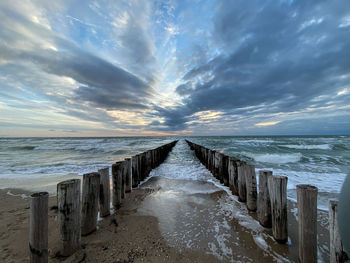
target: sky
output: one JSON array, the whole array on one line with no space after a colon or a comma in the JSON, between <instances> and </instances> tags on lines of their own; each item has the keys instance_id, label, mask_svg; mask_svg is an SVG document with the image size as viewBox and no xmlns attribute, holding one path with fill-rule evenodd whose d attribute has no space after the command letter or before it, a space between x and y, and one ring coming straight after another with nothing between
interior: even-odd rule
<instances>
[{"instance_id":1,"label":"sky","mask_svg":"<svg viewBox=\"0 0 350 263\"><path fill-rule=\"evenodd\" d=\"M220 1L210 0L148 1L144 0L94 1L0 0L0 137L15 136L138 136L161 135L257 135L350 134L350 5L348 0L327 1L323 0L226 0Z\"/></svg>"}]
</instances>

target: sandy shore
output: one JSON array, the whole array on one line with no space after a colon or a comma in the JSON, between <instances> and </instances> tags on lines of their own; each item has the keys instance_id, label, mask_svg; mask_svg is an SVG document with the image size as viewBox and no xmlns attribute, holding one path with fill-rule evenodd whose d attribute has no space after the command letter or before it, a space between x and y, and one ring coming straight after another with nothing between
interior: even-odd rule
<instances>
[{"instance_id":1,"label":"sandy shore","mask_svg":"<svg viewBox=\"0 0 350 263\"><path fill-rule=\"evenodd\" d=\"M166 243L159 229L159 223L157 217L140 215L137 211L142 201L157 190L147 189L137 189L128 195L122 206L117 213L101 220L98 224L98 230L86 237L82 237L82 249L68 258L60 258L59 253L60 248L56 205L56 196L51 196L49 202L49 262L56 262L173 262L220 262L217 258L205 251L173 248ZM28 242L29 238L29 198L30 192L16 189L2 189L0 193L0 262L24 262L29 260ZM295 210L295 203L289 202L289 233L293 243L288 247L272 243L270 245L277 251L286 249L290 252L284 252L288 262L297 262L297 222L294 214ZM327 244L329 236L327 230L327 216L326 212L319 211L318 237L321 248L328 250ZM247 232L247 239L251 242L245 242L244 247L249 248L249 258L256 258L259 253L251 236ZM246 231L234 220L230 223L234 230L244 233ZM327 262L327 251L323 251L322 261ZM232 245L233 249L240 250L244 248ZM268 262L268 258L261 258L262 262Z\"/></svg>"},{"instance_id":2,"label":"sandy shore","mask_svg":"<svg viewBox=\"0 0 350 263\"><path fill-rule=\"evenodd\" d=\"M150 216L141 216L136 214L137 208L141 201L153 191L141 188L130 193L122 206L116 215L111 215L98 222L98 230L86 237L82 237L82 249L68 258L61 258L58 253L60 248L57 216L57 212L54 208L56 205L56 197L52 196L49 201L49 262L161 262L218 262L218 260L213 256L200 251L186 250L179 251L168 246L159 231L157 218ZM0 262L28 262L29 258L28 239L29 241L29 198L30 192L16 189L2 189L0 193Z\"/></svg>"}]
</instances>

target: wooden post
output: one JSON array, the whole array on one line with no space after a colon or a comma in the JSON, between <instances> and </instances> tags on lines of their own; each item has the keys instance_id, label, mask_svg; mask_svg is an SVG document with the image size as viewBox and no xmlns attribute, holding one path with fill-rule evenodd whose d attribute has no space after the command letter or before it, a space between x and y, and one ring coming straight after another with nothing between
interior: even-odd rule
<instances>
[{"instance_id":1,"label":"wooden post","mask_svg":"<svg viewBox=\"0 0 350 263\"><path fill-rule=\"evenodd\" d=\"M247 209L250 211L256 211L257 209L257 184L256 180L255 167L252 165L248 165L248 163L245 167L245 175L247 192L246 193Z\"/></svg>"},{"instance_id":2,"label":"wooden post","mask_svg":"<svg viewBox=\"0 0 350 263\"><path fill-rule=\"evenodd\" d=\"M238 191L239 201L242 202L246 202L246 187L245 170L245 164L242 162L237 162L238 181Z\"/></svg>"},{"instance_id":3,"label":"wooden post","mask_svg":"<svg viewBox=\"0 0 350 263\"><path fill-rule=\"evenodd\" d=\"M30 262L35 263L48 262L48 199L49 195L48 192L38 192L40 193L35 193L30 196L30 234L29 238L30 258Z\"/></svg>"},{"instance_id":4,"label":"wooden post","mask_svg":"<svg viewBox=\"0 0 350 263\"><path fill-rule=\"evenodd\" d=\"M214 176L215 178L215 157L216 155L214 150L211 150L211 158L210 163L211 163L210 167L211 165L210 170L211 172Z\"/></svg>"},{"instance_id":5,"label":"wooden post","mask_svg":"<svg viewBox=\"0 0 350 263\"><path fill-rule=\"evenodd\" d=\"M125 191L126 193L130 193L132 189L132 159L130 158L126 158L125 161L125 174L126 178L125 187Z\"/></svg>"},{"instance_id":6,"label":"wooden post","mask_svg":"<svg viewBox=\"0 0 350 263\"><path fill-rule=\"evenodd\" d=\"M138 169L137 167L138 163L137 158L138 158L137 156L133 156L131 159L132 167L132 187L135 188L139 185L138 184L137 177L138 177L137 173Z\"/></svg>"},{"instance_id":7,"label":"wooden post","mask_svg":"<svg viewBox=\"0 0 350 263\"><path fill-rule=\"evenodd\" d=\"M152 150L148 151L146 155L147 167L147 177L148 177L152 169L152 151L150 151Z\"/></svg>"},{"instance_id":8,"label":"wooden post","mask_svg":"<svg viewBox=\"0 0 350 263\"><path fill-rule=\"evenodd\" d=\"M231 168L230 168L232 187L231 185L232 189L231 190L233 195L238 195L238 177L237 162L239 162L239 160L235 158L230 157Z\"/></svg>"},{"instance_id":9,"label":"wooden post","mask_svg":"<svg viewBox=\"0 0 350 263\"><path fill-rule=\"evenodd\" d=\"M112 205L115 206L113 207L117 209L120 207L121 203L121 197L122 177L122 162L116 162L116 163L112 165L112 178L113 186Z\"/></svg>"},{"instance_id":10,"label":"wooden post","mask_svg":"<svg viewBox=\"0 0 350 263\"><path fill-rule=\"evenodd\" d=\"M124 160L121 165L122 176L121 193L121 198L124 199L125 197L126 181L127 165L127 161Z\"/></svg>"},{"instance_id":11,"label":"wooden post","mask_svg":"<svg viewBox=\"0 0 350 263\"><path fill-rule=\"evenodd\" d=\"M299 262L303 263L309 262L307 263L317 262L317 197L318 191L317 187L310 185L306 185L297 185L297 195L298 217L298 230L299 236L298 240L299 250Z\"/></svg>"},{"instance_id":12,"label":"wooden post","mask_svg":"<svg viewBox=\"0 0 350 263\"><path fill-rule=\"evenodd\" d=\"M103 217L110 215L110 187L109 168L107 167L105 168L97 170L100 175L100 193L99 197L100 211L100 216Z\"/></svg>"},{"instance_id":13,"label":"wooden post","mask_svg":"<svg viewBox=\"0 0 350 263\"><path fill-rule=\"evenodd\" d=\"M330 240L330 263L341 263L345 262L348 258L346 253L344 250L342 242L339 231L337 218L338 216L338 200L330 200L329 203L329 218Z\"/></svg>"},{"instance_id":14,"label":"wooden post","mask_svg":"<svg viewBox=\"0 0 350 263\"><path fill-rule=\"evenodd\" d=\"M85 236L96 230L97 223L98 209L99 200L100 178L100 174L95 172L93 173L83 174L83 185L82 198L81 231L81 236Z\"/></svg>"},{"instance_id":15,"label":"wooden post","mask_svg":"<svg viewBox=\"0 0 350 263\"><path fill-rule=\"evenodd\" d=\"M259 173L259 186L258 205L257 210L259 223L264 227L271 228L272 224L271 219L271 206L269 193L268 188L268 178L272 175L272 171L264 170L260 170Z\"/></svg>"},{"instance_id":16,"label":"wooden post","mask_svg":"<svg viewBox=\"0 0 350 263\"><path fill-rule=\"evenodd\" d=\"M221 171L222 173L223 183L225 186L229 186L229 182L228 165L228 161L229 157L226 155L222 154L222 171Z\"/></svg>"},{"instance_id":17,"label":"wooden post","mask_svg":"<svg viewBox=\"0 0 350 263\"><path fill-rule=\"evenodd\" d=\"M268 179L268 186L270 198L271 205L272 219L272 230L274 239L279 243L286 243L288 239L287 211L287 184L288 178L284 176L270 176Z\"/></svg>"},{"instance_id":18,"label":"wooden post","mask_svg":"<svg viewBox=\"0 0 350 263\"><path fill-rule=\"evenodd\" d=\"M219 162L220 164L219 155L220 153L219 152L215 152L214 167L214 173L213 173L215 178L219 179Z\"/></svg>"},{"instance_id":19,"label":"wooden post","mask_svg":"<svg viewBox=\"0 0 350 263\"><path fill-rule=\"evenodd\" d=\"M63 256L69 256L71 255L80 248L81 238L81 206L80 202L81 196L81 179L73 179L60 182L57 186L58 218L60 233L61 248L60 253Z\"/></svg>"}]
</instances>

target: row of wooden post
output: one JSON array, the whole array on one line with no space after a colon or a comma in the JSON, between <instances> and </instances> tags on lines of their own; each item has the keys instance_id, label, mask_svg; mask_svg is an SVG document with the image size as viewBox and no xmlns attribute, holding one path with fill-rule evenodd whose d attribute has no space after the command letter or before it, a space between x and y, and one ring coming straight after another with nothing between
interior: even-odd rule
<instances>
[{"instance_id":1,"label":"row of wooden post","mask_svg":"<svg viewBox=\"0 0 350 263\"><path fill-rule=\"evenodd\" d=\"M83 175L83 184L81 193L81 179L73 179L60 182L57 186L57 197L58 217L61 245L60 255L64 256L70 256L81 247L81 236L85 236L96 230L99 212L101 218L110 215L110 185L109 168L107 167L94 172ZM117 209L120 207L122 199L143 180L149 175L150 171L162 163L177 141L174 141L167 144L116 163L112 165L112 178L113 186L112 205ZM30 262L48 262L48 199L49 195L46 191L31 195L30 202L30 238L29 242L30 252Z\"/></svg>"},{"instance_id":2,"label":"row of wooden post","mask_svg":"<svg viewBox=\"0 0 350 263\"><path fill-rule=\"evenodd\" d=\"M257 182L256 178L255 167L241 160L226 155L186 140L186 141L197 157L216 178L223 184L230 187L233 195L237 195L239 201L245 202L248 210L253 212L257 211L257 216L260 224L265 227L272 228L272 233L275 240L279 243L286 243L288 239L287 204L287 184L288 178L285 176L273 176L272 171L264 170L259 170L259 194L257 191ZM297 186L298 228L298 234L299 262L317 262L317 199L318 189L314 186L301 184ZM330 262L344 262L345 253L342 247L338 230L336 216L336 202L330 201Z\"/></svg>"}]
</instances>

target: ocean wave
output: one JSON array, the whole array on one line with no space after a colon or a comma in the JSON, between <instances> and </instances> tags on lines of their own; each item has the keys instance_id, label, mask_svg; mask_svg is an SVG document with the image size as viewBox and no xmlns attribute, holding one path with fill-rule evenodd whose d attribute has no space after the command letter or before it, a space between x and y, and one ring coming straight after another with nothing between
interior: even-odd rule
<instances>
[{"instance_id":1,"label":"ocean wave","mask_svg":"<svg viewBox=\"0 0 350 263\"><path fill-rule=\"evenodd\" d=\"M258 162L267 163L278 164L295 163L299 162L302 158L303 157L301 153L285 154L265 154L249 153L245 152L243 154L253 159Z\"/></svg>"},{"instance_id":2,"label":"ocean wave","mask_svg":"<svg viewBox=\"0 0 350 263\"><path fill-rule=\"evenodd\" d=\"M303 149L308 150L313 149L330 150L333 148L331 145L327 144L320 144L318 145L279 145L282 147L293 149Z\"/></svg>"},{"instance_id":3,"label":"ocean wave","mask_svg":"<svg viewBox=\"0 0 350 263\"><path fill-rule=\"evenodd\" d=\"M250 139L246 140L233 140L233 143L236 144L236 143L246 145L256 145L276 143L276 141L269 139Z\"/></svg>"},{"instance_id":4,"label":"ocean wave","mask_svg":"<svg viewBox=\"0 0 350 263\"><path fill-rule=\"evenodd\" d=\"M57 163L55 164L42 166L22 167L8 168L10 167L3 167L0 174L0 178L4 179L8 178L12 179L21 178L26 178L34 176L45 177L45 176L73 174L82 175L86 173L95 172L99 169L111 166L107 163L99 163L89 164L85 163L77 164Z\"/></svg>"},{"instance_id":5,"label":"ocean wave","mask_svg":"<svg viewBox=\"0 0 350 263\"><path fill-rule=\"evenodd\" d=\"M10 147L7 149L14 151L27 150L25 151L33 150L37 147L36 146L32 146L28 145L26 146L16 146Z\"/></svg>"},{"instance_id":6,"label":"ocean wave","mask_svg":"<svg viewBox=\"0 0 350 263\"><path fill-rule=\"evenodd\" d=\"M128 142L110 142L106 143L102 143L84 144L70 144L54 145L50 145L34 146L35 150L58 151L62 150L83 151L81 152L88 151L96 151L107 152L112 151L119 148L126 147L129 145Z\"/></svg>"},{"instance_id":7,"label":"ocean wave","mask_svg":"<svg viewBox=\"0 0 350 263\"><path fill-rule=\"evenodd\" d=\"M350 149L349 146L348 146L344 144L334 144L333 149L336 150L349 150Z\"/></svg>"}]
</instances>

